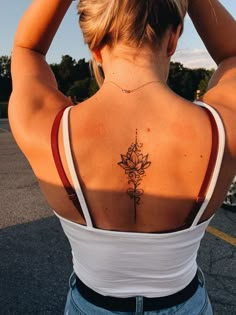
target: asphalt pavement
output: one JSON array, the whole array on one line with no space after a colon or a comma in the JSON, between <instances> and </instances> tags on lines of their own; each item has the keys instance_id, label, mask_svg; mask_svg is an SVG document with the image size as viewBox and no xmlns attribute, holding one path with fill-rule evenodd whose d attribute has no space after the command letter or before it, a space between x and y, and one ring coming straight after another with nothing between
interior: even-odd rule
<instances>
[{"instance_id":1,"label":"asphalt pavement","mask_svg":"<svg viewBox=\"0 0 236 315\"><path fill-rule=\"evenodd\" d=\"M59 222L45 202L41 194L36 180L26 160L18 148L9 130L7 122L0 119L0 255L0 315L26 315L33 314L44 315L48 314L55 315L62 315L68 288L68 278L72 270L71 255L68 242L63 233ZM203 240L198 259L199 265L203 269L206 279L206 285L214 310L214 314L225 315L236 315L236 249L234 241L236 241L236 214L220 209L210 225L220 232L215 234L207 232Z\"/></svg>"},{"instance_id":2,"label":"asphalt pavement","mask_svg":"<svg viewBox=\"0 0 236 315\"><path fill-rule=\"evenodd\" d=\"M8 119L1 119L0 117L0 134L1 132L3 133L8 132L10 131L10 127L8 121Z\"/></svg>"}]
</instances>

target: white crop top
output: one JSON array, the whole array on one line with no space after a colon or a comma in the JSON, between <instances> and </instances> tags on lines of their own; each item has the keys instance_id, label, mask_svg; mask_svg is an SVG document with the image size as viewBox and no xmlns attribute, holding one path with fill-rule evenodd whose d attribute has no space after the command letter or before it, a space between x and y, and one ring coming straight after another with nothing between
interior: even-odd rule
<instances>
[{"instance_id":1,"label":"white crop top","mask_svg":"<svg viewBox=\"0 0 236 315\"><path fill-rule=\"evenodd\" d=\"M218 129L219 140L217 157L215 166L207 192L205 200L201 206L193 222L191 227L180 231L168 233L142 233L111 231L98 229L93 227L91 218L76 174L71 152L68 128L68 115L71 107L66 108L63 115L63 135L66 157L75 190L81 206L87 225L85 226L72 222L62 217L55 213L60 220L64 231L70 243L72 250L74 272L89 287L100 294L118 297L144 296L149 297L159 297L171 295L181 290L187 286L195 276L197 269L197 264L196 260L200 242L211 219L199 224L198 224L213 194L220 170L225 146L225 134L222 122L218 114L213 108L208 105L198 102L198 104L208 109L214 118Z\"/></svg>"}]
</instances>

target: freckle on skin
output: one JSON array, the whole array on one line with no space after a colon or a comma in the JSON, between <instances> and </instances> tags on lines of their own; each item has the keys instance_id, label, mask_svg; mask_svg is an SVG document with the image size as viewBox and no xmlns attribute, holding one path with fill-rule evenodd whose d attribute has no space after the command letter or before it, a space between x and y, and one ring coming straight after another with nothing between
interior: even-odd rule
<instances>
[{"instance_id":1,"label":"freckle on skin","mask_svg":"<svg viewBox=\"0 0 236 315\"><path fill-rule=\"evenodd\" d=\"M150 128L147 128L147 132L150 132Z\"/></svg>"},{"instance_id":2,"label":"freckle on skin","mask_svg":"<svg viewBox=\"0 0 236 315\"><path fill-rule=\"evenodd\" d=\"M200 155L200 158L203 158L203 155Z\"/></svg>"}]
</instances>

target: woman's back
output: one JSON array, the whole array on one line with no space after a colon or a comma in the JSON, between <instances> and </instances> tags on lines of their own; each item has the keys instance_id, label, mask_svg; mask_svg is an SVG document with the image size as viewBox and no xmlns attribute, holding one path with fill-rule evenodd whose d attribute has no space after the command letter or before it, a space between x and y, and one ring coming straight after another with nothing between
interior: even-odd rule
<instances>
[{"instance_id":1,"label":"woman's back","mask_svg":"<svg viewBox=\"0 0 236 315\"><path fill-rule=\"evenodd\" d=\"M72 102L58 90L56 81L44 57L71 0L34 0L21 21L16 34L12 58L13 91L10 102L9 115L12 131L19 145L32 167L48 202L60 219L72 247L73 263L76 275L70 282L71 286L65 313L110 314L114 311L143 313L147 311L186 314L213 314L205 290L197 274L197 252L202 238L211 218L221 204L235 174L236 162L236 109L236 47L235 43L236 25L234 20L217 0L169 0L163 1L141 0L80 0L77 8L84 38L92 53L94 74L101 89L93 97L71 108L64 109ZM167 81L171 57L175 51L183 28L183 21L187 10L212 57L219 66L209 84L208 91L202 98L203 103L196 105L178 96L167 87ZM79 191L78 179L83 191Z\"/></svg>"},{"instance_id":2,"label":"woman's back","mask_svg":"<svg viewBox=\"0 0 236 315\"><path fill-rule=\"evenodd\" d=\"M178 97L160 83L153 84L128 95L123 93L115 87L107 85L91 99L72 108L69 121L71 144L76 170L95 226L102 229L126 231L157 232L181 228L189 214L197 197L205 176L210 157L212 141L212 133L210 120L206 111L201 107L186 101ZM84 221L67 196L57 175L55 165L52 159L44 158L45 165L33 165L47 199L54 210L66 218L84 224ZM134 188L134 182L129 182L128 169L132 171L132 165L125 168L121 166L122 156L126 156L131 145L136 142L140 146L138 154L142 154L143 159L147 156L148 167L140 166L141 174L138 190L142 191L139 203L129 196L128 190ZM201 220L208 219L221 204L231 179L225 176L231 166L228 161L229 157L226 151L220 175L220 183L216 187L213 197ZM70 178L65 157L64 149L62 143L62 134L61 129L59 135L60 152L67 175ZM54 178L48 173L48 169L55 169ZM37 154L42 157L43 151ZM48 140L47 146L51 147Z\"/></svg>"},{"instance_id":3,"label":"woman's back","mask_svg":"<svg viewBox=\"0 0 236 315\"><path fill-rule=\"evenodd\" d=\"M203 182L212 149L212 128L206 111L174 94L166 85L171 57L175 50L182 28L183 19L188 5L187 1L161 2L150 1L150 8L143 2L137 6L135 1L110 2L108 7L105 0L91 4L87 1L79 1L80 25L93 56L95 75L102 88L93 97L73 107L70 118L71 145L77 171L95 226L104 229L147 232L156 232L181 228L189 214ZM52 156L50 139L52 126L58 111L70 103L67 97L58 91L55 79L43 56L47 49L57 27L50 19L52 9L48 8L48 15L39 23L44 31L47 23L50 30L44 33L47 39L41 47L37 30L31 32L28 27L31 14L37 16L37 5L32 5L16 36L12 60L13 91L10 102L9 115L12 130L20 147L30 162L48 202L58 213L64 217L80 223L85 223L82 217L68 197L60 179ZM220 33L224 27L234 35L235 23L216 2L215 7L220 17L220 23L216 24L213 19L207 29L200 23L194 21L199 29L203 28L209 38L207 45L214 58L220 65L213 78L203 100L218 111L224 124L226 133L226 148L218 183L211 202L203 215L202 220L209 218L221 204L235 173L236 150L235 141L236 134L235 127L235 81L236 75L234 45L228 40L226 45L222 47L221 39L213 34L216 27ZM134 155L135 160L139 154L143 162L134 168L134 161L127 159L127 154L135 142L139 148ZM63 165L70 180L62 140L62 133L60 128L58 139ZM198 12L201 7L190 1L189 6L190 10ZM105 77L104 83L98 68L98 63L102 64ZM213 9L207 1L204 13L207 21L207 11ZM35 39L35 47L31 50L33 44L31 37ZM143 9L147 13L143 17ZM161 18L164 11L165 19ZM70 4L64 3L65 8ZM126 89L131 89L129 94Z\"/></svg>"}]
</instances>

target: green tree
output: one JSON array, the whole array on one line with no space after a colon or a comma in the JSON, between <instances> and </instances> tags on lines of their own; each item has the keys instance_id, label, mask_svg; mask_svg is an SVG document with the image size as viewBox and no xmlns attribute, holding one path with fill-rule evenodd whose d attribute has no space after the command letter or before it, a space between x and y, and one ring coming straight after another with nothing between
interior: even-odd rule
<instances>
[{"instance_id":1,"label":"green tree","mask_svg":"<svg viewBox=\"0 0 236 315\"><path fill-rule=\"evenodd\" d=\"M95 94L98 90L99 88L97 84L95 79L93 78L91 78L89 88L89 94L88 96L90 97Z\"/></svg>"},{"instance_id":2,"label":"green tree","mask_svg":"<svg viewBox=\"0 0 236 315\"><path fill-rule=\"evenodd\" d=\"M82 80L86 78L90 78L91 76L90 68L89 67L89 63L85 61L84 57L83 59L78 60L78 61L75 66L76 76L78 80Z\"/></svg>"},{"instance_id":3,"label":"green tree","mask_svg":"<svg viewBox=\"0 0 236 315\"><path fill-rule=\"evenodd\" d=\"M214 70L207 70L202 68L196 69L192 69L186 68L180 63L176 62L170 64L170 70L168 80L168 84L171 89L176 93L181 96L191 101L195 100L196 92L199 88L200 83L202 86L208 82ZM203 94L206 89L205 86L202 90Z\"/></svg>"},{"instance_id":4,"label":"green tree","mask_svg":"<svg viewBox=\"0 0 236 315\"><path fill-rule=\"evenodd\" d=\"M167 82L170 88L176 93L181 96L185 96L183 91L183 87L184 83L183 81L185 74L185 70L184 66L180 63L178 62L174 62L176 63L171 62L170 67L168 82Z\"/></svg>"},{"instance_id":5,"label":"green tree","mask_svg":"<svg viewBox=\"0 0 236 315\"><path fill-rule=\"evenodd\" d=\"M12 83L10 70L11 58L7 56L1 56L0 59L0 101L8 101L12 90Z\"/></svg>"},{"instance_id":6,"label":"green tree","mask_svg":"<svg viewBox=\"0 0 236 315\"><path fill-rule=\"evenodd\" d=\"M90 80L91 76L89 67L89 63L84 60L86 59L81 59L77 61L68 55L63 55L61 61L59 64L52 64L50 65L52 70L53 71L57 81L59 90L63 93L69 96L74 96L74 94L78 94L77 81L82 81L89 78ZM80 93L82 94L84 98L84 90ZM88 94L85 96L87 97L90 95Z\"/></svg>"},{"instance_id":7,"label":"green tree","mask_svg":"<svg viewBox=\"0 0 236 315\"><path fill-rule=\"evenodd\" d=\"M199 82L198 89L200 92L199 91L199 96L202 96L207 90L209 81L215 71L216 70L212 69L210 70L206 70L205 74L202 80Z\"/></svg>"},{"instance_id":8,"label":"green tree","mask_svg":"<svg viewBox=\"0 0 236 315\"><path fill-rule=\"evenodd\" d=\"M60 64L52 64L51 67L55 75L58 85L59 90L66 95L68 90L76 79L77 79L76 74L76 60L72 58L72 57L68 55L63 55Z\"/></svg>"},{"instance_id":9,"label":"green tree","mask_svg":"<svg viewBox=\"0 0 236 315\"><path fill-rule=\"evenodd\" d=\"M86 78L83 80L79 80L75 81L71 87L70 87L68 91L68 95L80 102L88 98L89 94L90 80L90 78Z\"/></svg>"}]
</instances>

